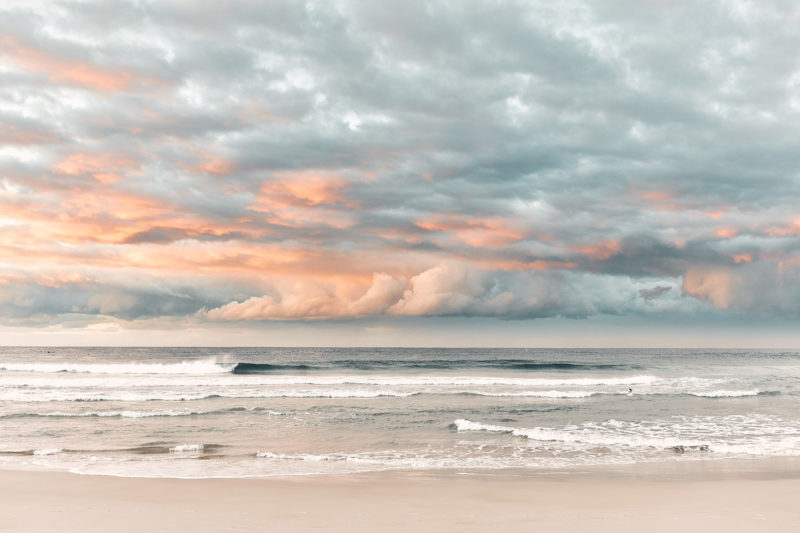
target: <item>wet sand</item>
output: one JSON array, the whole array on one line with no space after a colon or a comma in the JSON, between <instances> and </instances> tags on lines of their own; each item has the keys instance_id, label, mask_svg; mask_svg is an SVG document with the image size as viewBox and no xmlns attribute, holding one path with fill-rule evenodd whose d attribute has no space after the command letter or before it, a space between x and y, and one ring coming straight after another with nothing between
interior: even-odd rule
<instances>
[{"instance_id":1,"label":"wet sand","mask_svg":"<svg viewBox=\"0 0 800 533\"><path fill-rule=\"evenodd\" d=\"M309 476L290 478L230 479L156 479L91 476L57 472L0 470L0 531L106 532L317 531L611 531L688 532L800 531L800 477L791 470L772 468L769 472L706 470L696 465L672 465L667 467L543 475L513 474L389 472L340 476Z\"/></svg>"}]
</instances>

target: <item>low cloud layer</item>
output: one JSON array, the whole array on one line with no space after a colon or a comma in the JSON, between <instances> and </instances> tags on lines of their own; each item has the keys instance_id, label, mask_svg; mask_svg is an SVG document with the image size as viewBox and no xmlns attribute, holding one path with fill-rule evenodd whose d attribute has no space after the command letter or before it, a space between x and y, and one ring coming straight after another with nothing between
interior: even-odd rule
<instances>
[{"instance_id":1,"label":"low cloud layer","mask_svg":"<svg viewBox=\"0 0 800 533\"><path fill-rule=\"evenodd\" d=\"M800 137L800 34L795 30L800 11L794 2L703 1L674 3L605 1L527 2L230 2L212 6L176 1L62 2L9 0L0 11L0 324L34 326L81 320L230 322L420 316L475 316L515 319L663 313L707 313L789 317L800 316L800 176L800 154L793 139Z\"/></svg>"},{"instance_id":2,"label":"low cloud layer","mask_svg":"<svg viewBox=\"0 0 800 533\"><path fill-rule=\"evenodd\" d=\"M700 308L699 303L678 297L662 296L675 286L659 286L652 289L642 288L652 284L653 280L591 274L524 272L495 272L474 270L458 263L436 266L406 280L381 273L374 276L372 283L364 293L349 296L332 284L299 284L278 289L274 295L254 297L241 302L232 302L202 314L210 320L320 319L343 318L356 318L375 315L398 316L476 316L521 319L551 317L584 318L598 314L620 314L675 311L689 311ZM655 303L653 293L662 298Z\"/></svg>"}]
</instances>

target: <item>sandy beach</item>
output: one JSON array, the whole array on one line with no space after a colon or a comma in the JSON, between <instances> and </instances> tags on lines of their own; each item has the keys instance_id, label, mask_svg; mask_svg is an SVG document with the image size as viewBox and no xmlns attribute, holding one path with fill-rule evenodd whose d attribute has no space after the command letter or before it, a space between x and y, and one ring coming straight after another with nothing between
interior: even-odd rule
<instances>
[{"instance_id":1,"label":"sandy beach","mask_svg":"<svg viewBox=\"0 0 800 533\"><path fill-rule=\"evenodd\" d=\"M255 531L483 531L490 528L502 531L727 531L796 531L800 529L800 509L797 505L800 479L795 470L731 471L686 464L621 470L537 475L526 474L430 473L389 472L343 476L309 476L273 479L155 479L90 476L53 472L0 470L0 530L30 532Z\"/></svg>"}]
</instances>

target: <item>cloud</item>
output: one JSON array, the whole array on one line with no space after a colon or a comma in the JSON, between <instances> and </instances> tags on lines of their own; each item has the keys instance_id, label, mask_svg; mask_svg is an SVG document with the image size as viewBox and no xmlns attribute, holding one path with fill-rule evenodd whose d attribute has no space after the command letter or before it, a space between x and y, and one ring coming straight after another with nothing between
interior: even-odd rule
<instances>
[{"instance_id":1,"label":"cloud","mask_svg":"<svg viewBox=\"0 0 800 533\"><path fill-rule=\"evenodd\" d=\"M763 261L752 263L744 263L724 268L699 268L689 270L684 278L683 289L687 294L702 300L707 300L717 308L743 314L751 314L765 316L800 317L800 262L795 260L781 262Z\"/></svg>"},{"instance_id":2,"label":"cloud","mask_svg":"<svg viewBox=\"0 0 800 533\"><path fill-rule=\"evenodd\" d=\"M202 288L176 283L171 287L153 283L127 284L109 280L44 278L36 280L28 278L18 278L11 283L0 285L0 322L13 325L47 325L56 321L69 320L69 316L79 317L86 322L106 321L111 318L127 321L146 319L156 317L179 317L191 314L209 303L209 291Z\"/></svg>"},{"instance_id":3,"label":"cloud","mask_svg":"<svg viewBox=\"0 0 800 533\"><path fill-rule=\"evenodd\" d=\"M641 289L638 294L646 301L650 301L654 299L659 297L666 292L671 290L673 287L661 286L657 286L650 289Z\"/></svg>"},{"instance_id":4,"label":"cloud","mask_svg":"<svg viewBox=\"0 0 800 533\"><path fill-rule=\"evenodd\" d=\"M103 154L95 155L84 153L73 153L53 167L53 172L73 176L88 174L98 181L107 184L116 182L122 179L125 174L139 169L140 165L136 160L124 155Z\"/></svg>"},{"instance_id":5,"label":"cloud","mask_svg":"<svg viewBox=\"0 0 800 533\"><path fill-rule=\"evenodd\" d=\"M345 293L336 285L300 281L278 290L278 296L267 295L250 298L242 302L232 302L204 313L209 320L217 320L314 319L353 318L383 313L391 305L399 299L406 284L404 279L395 279L384 273L376 273L373 277L372 283L362 295L355 297Z\"/></svg>"},{"instance_id":6,"label":"cloud","mask_svg":"<svg viewBox=\"0 0 800 533\"><path fill-rule=\"evenodd\" d=\"M686 293L695 297L712 302L714 306L720 309L725 309L729 307L731 301L733 286L739 283L739 278L731 270L703 269L690 269L686 274L684 278L683 288Z\"/></svg>"},{"instance_id":7,"label":"cloud","mask_svg":"<svg viewBox=\"0 0 800 533\"><path fill-rule=\"evenodd\" d=\"M112 69L100 67L90 63L62 57L31 47L23 45L13 37L6 35L0 41L0 46L5 55L14 61L23 68L46 74L53 83L64 83L104 91L118 91L127 88L131 82L131 74L126 71L116 71Z\"/></svg>"},{"instance_id":8,"label":"cloud","mask_svg":"<svg viewBox=\"0 0 800 533\"><path fill-rule=\"evenodd\" d=\"M210 320L260 320L285 319L306 320L355 318L373 315L398 316L438 316L493 317L516 319L555 317L583 318L599 314L622 314L652 311L636 297L648 290L639 288L644 282L592 275L569 275L549 273L492 272L474 269L464 264L450 263L435 266L407 279L393 277L385 273L376 273L367 289L355 294L333 284L294 283L276 287L275 294L253 297L241 302L235 301L201 314ZM693 304L678 297L664 300L658 311L690 309ZM671 291L670 287L660 287L662 294Z\"/></svg>"},{"instance_id":9,"label":"cloud","mask_svg":"<svg viewBox=\"0 0 800 533\"><path fill-rule=\"evenodd\" d=\"M229 2L213 10L183 1L49 4L10 0L0 7L2 85L0 96L0 279L10 280L27 270L30 278L2 283L5 320L67 320L70 315L146 320L313 320L368 317L452 316L526 319L668 312L795 316L800 252L796 139L800 134L800 70L793 56L800 38L792 23L800 14L795 3L645 2L426 2ZM158 290L142 292L119 281L132 270L143 279L168 279ZM68 279L75 269L92 271L92 281L55 286L44 277Z\"/></svg>"}]
</instances>

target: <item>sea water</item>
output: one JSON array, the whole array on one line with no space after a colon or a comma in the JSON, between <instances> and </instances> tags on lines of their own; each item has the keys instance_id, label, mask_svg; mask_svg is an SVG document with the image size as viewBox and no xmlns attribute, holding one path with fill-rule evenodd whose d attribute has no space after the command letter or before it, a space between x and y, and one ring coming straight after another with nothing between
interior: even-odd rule
<instances>
[{"instance_id":1,"label":"sea water","mask_svg":"<svg viewBox=\"0 0 800 533\"><path fill-rule=\"evenodd\" d=\"M21 348L0 348L0 466L65 470L79 473L145 477L248 477L361 472L395 469L417 470L446 469L487 472L502 469L570 469L587 466L800 455L800 352L771 351L318 348Z\"/></svg>"}]
</instances>

